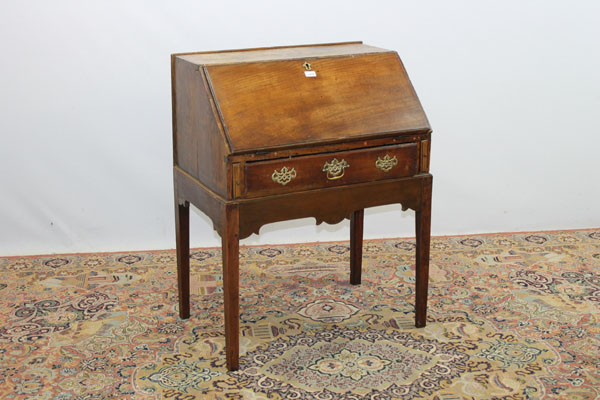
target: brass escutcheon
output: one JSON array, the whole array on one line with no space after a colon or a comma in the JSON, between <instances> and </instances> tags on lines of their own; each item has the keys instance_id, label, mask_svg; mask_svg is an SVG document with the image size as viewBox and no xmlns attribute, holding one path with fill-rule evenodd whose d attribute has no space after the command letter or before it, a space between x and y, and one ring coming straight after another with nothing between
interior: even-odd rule
<instances>
[{"instance_id":1,"label":"brass escutcheon","mask_svg":"<svg viewBox=\"0 0 600 400\"><path fill-rule=\"evenodd\" d=\"M397 165L398 163L396 156L395 155L392 159L387 153L382 160L379 156L375 164L376 167L381 170L385 172L386 172L390 171L393 167Z\"/></svg>"},{"instance_id":2,"label":"brass escutcheon","mask_svg":"<svg viewBox=\"0 0 600 400\"><path fill-rule=\"evenodd\" d=\"M288 168L284 166L279 173L276 169L273 173L272 175L272 179L273 181L282 185L285 185L295 178L297 174L294 168L291 168L291 170L288 170Z\"/></svg>"},{"instance_id":3,"label":"brass escutcheon","mask_svg":"<svg viewBox=\"0 0 600 400\"><path fill-rule=\"evenodd\" d=\"M340 162L335 158L330 162L326 162L323 167L322 171L327 173L327 179L332 180L341 178L344 174L344 169L350 166L343 158Z\"/></svg>"},{"instance_id":4,"label":"brass escutcheon","mask_svg":"<svg viewBox=\"0 0 600 400\"><path fill-rule=\"evenodd\" d=\"M305 62L301 65L308 71L312 70L311 69L311 64L307 62Z\"/></svg>"}]
</instances>

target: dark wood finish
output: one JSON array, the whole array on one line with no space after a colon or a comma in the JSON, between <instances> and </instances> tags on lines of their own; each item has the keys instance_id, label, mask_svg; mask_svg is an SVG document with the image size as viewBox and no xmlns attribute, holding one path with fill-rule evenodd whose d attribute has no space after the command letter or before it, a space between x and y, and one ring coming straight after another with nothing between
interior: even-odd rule
<instances>
[{"instance_id":1,"label":"dark wood finish","mask_svg":"<svg viewBox=\"0 0 600 400\"><path fill-rule=\"evenodd\" d=\"M303 60L249 63L211 66L206 67L207 75L217 102L233 151L239 151L295 144L320 143L341 137L349 138L369 136L390 132L401 132L407 129L429 129L428 122L397 53L389 52L334 58L311 59L312 70L318 75L314 78L307 78L304 74Z\"/></svg>"},{"instance_id":2,"label":"dark wood finish","mask_svg":"<svg viewBox=\"0 0 600 400\"><path fill-rule=\"evenodd\" d=\"M230 152L225 135L220 127L220 122L215 116L209 91L203 71L196 66L176 57L174 63L175 98L173 102L175 107L174 126L176 130L175 141L175 164L192 176L198 179L213 191L223 197L227 196L227 182L225 157Z\"/></svg>"},{"instance_id":3,"label":"dark wood finish","mask_svg":"<svg viewBox=\"0 0 600 400\"><path fill-rule=\"evenodd\" d=\"M225 331L226 347L226 358L227 366L230 371L237 370L239 362L239 210L237 205L232 204L225 207L225 214L224 218L225 222L224 232L222 236L222 250L224 293Z\"/></svg>"},{"instance_id":4,"label":"dark wood finish","mask_svg":"<svg viewBox=\"0 0 600 400\"><path fill-rule=\"evenodd\" d=\"M307 155L313 155L326 153L362 149L406 143L416 143L421 140L430 136L429 131L423 130L421 131L414 131L410 134L406 133L401 134L393 133L387 134L375 139L362 139L347 141L340 139L329 141L325 144L315 144L303 146L293 146L283 149L273 149L250 152L232 154L230 157L231 162L244 162L265 161Z\"/></svg>"},{"instance_id":5,"label":"dark wood finish","mask_svg":"<svg viewBox=\"0 0 600 400\"><path fill-rule=\"evenodd\" d=\"M176 198L175 205L176 237L177 273L178 280L179 310L180 318L185 319L189 318L190 314L190 289L189 276L190 272L189 263L189 204L186 200L181 205Z\"/></svg>"},{"instance_id":6,"label":"dark wood finish","mask_svg":"<svg viewBox=\"0 0 600 400\"><path fill-rule=\"evenodd\" d=\"M412 176L416 173L417 163L417 147L415 143L392 146L384 146L367 149L347 151L279 160L245 164L245 185L242 191L247 198L263 196L273 194L295 192L311 189L331 187L363 182ZM337 179L329 179L323 169L325 163L333 160L346 161L349 166L345 168L341 177ZM278 183L271 178L274 171L281 171L284 167L289 170L294 169L296 177L285 185ZM383 159L387 154L390 158L395 157L397 164L387 171L376 168L376 162L379 158Z\"/></svg>"},{"instance_id":7,"label":"dark wood finish","mask_svg":"<svg viewBox=\"0 0 600 400\"><path fill-rule=\"evenodd\" d=\"M362 263L363 226L364 214L364 209L353 212L350 221L350 284L357 285L361 283Z\"/></svg>"},{"instance_id":8,"label":"dark wood finish","mask_svg":"<svg viewBox=\"0 0 600 400\"><path fill-rule=\"evenodd\" d=\"M362 247L364 208L396 203L416 211L417 236L415 325L421 327L426 323L432 176L428 173L431 138L429 124L397 53L353 42L346 43L183 54L172 56L175 210L180 318L189 318L189 204L195 205L209 217L222 240L225 328L227 369L234 370L239 368L239 240L259 231L264 224L297 218L314 217L317 223L337 223L348 217L351 221L350 283L361 283ZM328 179L323 166L334 159L346 161L349 165L338 179ZM272 173L284 167L295 169L296 177L284 185L273 181ZM386 155L398 161L388 172L378 169L374 163ZM306 77L302 65L307 60L318 77Z\"/></svg>"},{"instance_id":9,"label":"dark wood finish","mask_svg":"<svg viewBox=\"0 0 600 400\"><path fill-rule=\"evenodd\" d=\"M419 171L422 172L428 172L429 170L429 140L422 140L421 143L421 150L420 155L421 153L420 161L419 165L420 165Z\"/></svg>"},{"instance_id":10,"label":"dark wood finish","mask_svg":"<svg viewBox=\"0 0 600 400\"><path fill-rule=\"evenodd\" d=\"M214 229L222 236L224 223L222 215L224 214L225 203L223 199L213 192L199 181L175 165L174 170L174 178L177 201L181 202L185 199L203 211L212 221Z\"/></svg>"},{"instance_id":11,"label":"dark wood finish","mask_svg":"<svg viewBox=\"0 0 600 400\"><path fill-rule=\"evenodd\" d=\"M361 209L389 204L400 203L406 209L419 210L421 199L421 182L426 176L417 176L413 178L366 183L286 194L255 199L239 200L240 214L240 239L246 238L253 233L258 234L260 227L266 224L280 221L310 217L314 217L318 225L323 222L334 224L348 218L357 208Z\"/></svg>"},{"instance_id":12,"label":"dark wood finish","mask_svg":"<svg viewBox=\"0 0 600 400\"><path fill-rule=\"evenodd\" d=\"M419 209L416 210L416 304L415 323L416 327L424 327L426 324L426 318L428 287L429 267L430 239L431 208L432 180L431 175L422 181L421 190L421 200Z\"/></svg>"}]
</instances>

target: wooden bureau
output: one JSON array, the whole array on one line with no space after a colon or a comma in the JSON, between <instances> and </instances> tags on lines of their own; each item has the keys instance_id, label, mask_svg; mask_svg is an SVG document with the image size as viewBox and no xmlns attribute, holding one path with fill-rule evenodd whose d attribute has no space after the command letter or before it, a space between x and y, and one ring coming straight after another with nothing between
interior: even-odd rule
<instances>
[{"instance_id":1,"label":"wooden bureau","mask_svg":"<svg viewBox=\"0 0 600 400\"><path fill-rule=\"evenodd\" d=\"M432 177L429 173L430 126L397 52L353 42L342 43L176 54L172 56L173 141L179 307L180 318L189 318L189 203L193 204L208 216L222 239L226 352L228 370L237 370L239 361L239 240L258 232L262 225L273 222L314 216L317 223L335 223L350 218L350 283L360 285L364 208L396 203L416 211L416 327L425 327L428 279Z\"/></svg>"}]
</instances>

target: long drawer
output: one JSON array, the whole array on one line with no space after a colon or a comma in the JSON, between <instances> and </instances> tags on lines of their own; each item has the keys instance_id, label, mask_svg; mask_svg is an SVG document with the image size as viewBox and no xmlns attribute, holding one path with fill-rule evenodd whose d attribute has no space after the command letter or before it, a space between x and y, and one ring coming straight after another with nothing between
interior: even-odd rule
<instances>
[{"instance_id":1,"label":"long drawer","mask_svg":"<svg viewBox=\"0 0 600 400\"><path fill-rule=\"evenodd\" d=\"M417 172L418 162L418 147L416 143L403 144L307 156L300 156L277 160L245 163L243 184L242 197L250 198L283 193L337 186L356 183L413 176Z\"/></svg>"}]
</instances>

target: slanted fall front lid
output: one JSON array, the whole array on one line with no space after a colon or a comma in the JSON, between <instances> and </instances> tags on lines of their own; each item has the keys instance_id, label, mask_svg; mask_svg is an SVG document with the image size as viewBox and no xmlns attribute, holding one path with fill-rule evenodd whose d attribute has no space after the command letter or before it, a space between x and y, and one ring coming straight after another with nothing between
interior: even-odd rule
<instances>
[{"instance_id":1,"label":"slanted fall front lid","mask_svg":"<svg viewBox=\"0 0 600 400\"><path fill-rule=\"evenodd\" d=\"M282 49L262 50L262 55L251 51L210 54L187 59L202 65L205 69L218 111L233 152L279 148L307 144L333 142L343 140L375 137L392 134L424 132L430 129L427 119L398 55L391 51L355 43L346 45L314 46Z\"/></svg>"}]
</instances>

